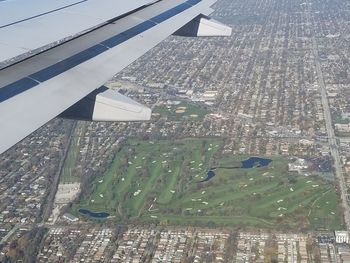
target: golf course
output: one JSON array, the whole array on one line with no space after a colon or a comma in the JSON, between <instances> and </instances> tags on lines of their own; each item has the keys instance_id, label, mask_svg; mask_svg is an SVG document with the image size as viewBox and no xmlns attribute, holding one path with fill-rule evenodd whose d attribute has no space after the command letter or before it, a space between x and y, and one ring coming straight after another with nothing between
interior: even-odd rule
<instances>
[{"instance_id":1,"label":"golf course","mask_svg":"<svg viewBox=\"0 0 350 263\"><path fill-rule=\"evenodd\" d=\"M242 155L222 154L223 140L215 138L204 138L202 139L185 139L173 141L156 141L129 140L116 154L112 163L105 173L95 179L88 194L83 194L80 200L72 206L71 212L82 217L78 209L86 209L96 212L105 212L109 214L109 219L130 222L159 223L173 225L189 224L203 226L235 226L239 225L268 228L278 225L292 229L306 228L311 229L338 229L343 225L341 210L338 206L338 198L333 183L316 176L306 176L288 172L288 159L280 156L260 157L270 160L263 165L255 164L249 168L242 168L242 161L247 160L250 156Z\"/></svg>"}]
</instances>

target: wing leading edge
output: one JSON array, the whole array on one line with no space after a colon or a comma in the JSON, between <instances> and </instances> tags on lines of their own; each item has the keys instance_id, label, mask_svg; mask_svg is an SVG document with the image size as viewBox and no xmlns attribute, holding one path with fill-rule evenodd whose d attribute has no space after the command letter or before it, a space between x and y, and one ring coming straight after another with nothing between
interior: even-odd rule
<instances>
[{"instance_id":1,"label":"wing leading edge","mask_svg":"<svg viewBox=\"0 0 350 263\"><path fill-rule=\"evenodd\" d=\"M213 11L210 7L216 0L163 0L150 5L146 6L71 40L6 68L0 70L0 153L5 151L53 118L64 112L74 104L75 112L79 111L76 103L100 87L117 73L155 46L167 37L186 25L189 29L188 23L195 19L197 25L202 20L199 15L207 16ZM103 91L103 94L99 94L95 102L90 110L97 120L142 120L150 118L150 112L141 105L135 103L114 93ZM112 113L105 107L101 107L101 100L104 104L107 100L112 106ZM118 114L125 114L122 119ZM208 32L207 25L204 32ZM224 31L228 35L227 27ZM219 35L216 28L215 35ZM222 30L222 24L218 27ZM209 24L213 26L214 21ZM203 28L201 25L196 28Z\"/></svg>"}]
</instances>

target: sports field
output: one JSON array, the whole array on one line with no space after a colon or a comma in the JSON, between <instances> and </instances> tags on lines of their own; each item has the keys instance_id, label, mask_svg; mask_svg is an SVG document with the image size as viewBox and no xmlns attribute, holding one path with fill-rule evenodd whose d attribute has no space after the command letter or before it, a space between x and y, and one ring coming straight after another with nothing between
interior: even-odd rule
<instances>
[{"instance_id":1,"label":"sports field","mask_svg":"<svg viewBox=\"0 0 350 263\"><path fill-rule=\"evenodd\" d=\"M94 181L92 194L81 199L79 203L72 207L75 212L80 208L86 208L95 211L102 211L110 213L113 219L135 222L159 222L165 224L190 224L204 226L224 226L245 225L261 227L274 227L278 225L292 229L306 228L319 229L337 229L342 227L341 212L337 205L338 199L332 184L318 177L307 177L287 172L288 160L282 157L267 157L273 160L267 167L228 169L219 168L215 170L215 176L207 182L198 183L206 177L207 171L212 167L221 166L225 167L240 166L240 162L250 156L236 155L222 155L222 139L205 139L187 139L175 141L161 141L153 142L149 141L131 140L117 153L113 162L108 171Z\"/></svg>"},{"instance_id":2,"label":"sports field","mask_svg":"<svg viewBox=\"0 0 350 263\"><path fill-rule=\"evenodd\" d=\"M203 119L204 116L210 112L202 105L192 103L184 101L182 101L178 104L168 105L160 105L155 107L153 111L153 113L158 114L162 117L167 117L168 119L175 120L188 119L199 120Z\"/></svg>"}]
</instances>

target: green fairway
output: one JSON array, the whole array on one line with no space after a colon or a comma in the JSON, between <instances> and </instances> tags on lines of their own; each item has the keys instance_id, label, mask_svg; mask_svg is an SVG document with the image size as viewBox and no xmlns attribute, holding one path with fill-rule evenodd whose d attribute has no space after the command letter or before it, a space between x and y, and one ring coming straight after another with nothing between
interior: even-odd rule
<instances>
[{"instance_id":1,"label":"green fairway","mask_svg":"<svg viewBox=\"0 0 350 263\"><path fill-rule=\"evenodd\" d=\"M159 141L155 142L136 140L130 140L116 155L112 164L106 173L94 181L92 194L82 198L79 203L73 206L73 212L80 208L86 208L91 210L108 212L118 220L129 220L133 222L163 222L174 224L189 223L203 226L208 225L248 225L260 227L266 227L279 225L288 227L292 229L300 228L323 229L338 229L342 227L341 212L338 206L338 199L333 185L319 177L313 176L308 177L288 172L287 168L288 160L277 156L267 157L273 161L266 167L240 168L241 161L250 157L243 155L232 155L222 154L223 140L214 138L207 139L188 139L173 141ZM214 169L216 176L205 182L199 182L207 177L207 172L212 167L226 167Z\"/></svg>"}]
</instances>

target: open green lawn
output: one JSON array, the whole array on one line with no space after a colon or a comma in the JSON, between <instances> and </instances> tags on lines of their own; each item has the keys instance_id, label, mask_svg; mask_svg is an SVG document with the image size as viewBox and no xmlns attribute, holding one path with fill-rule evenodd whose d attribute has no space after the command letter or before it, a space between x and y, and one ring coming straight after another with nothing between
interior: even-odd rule
<instances>
[{"instance_id":1,"label":"open green lawn","mask_svg":"<svg viewBox=\"0 0 350 263\"><path fill-rule=\"evenodd\" d=\"M179 120L185 118L193 119L195 120L199 120L203 119L204 116L210 112L204 106L184 101L183 100L180 104L176 105L164 105L156 106L153 111L153 113L159 113L161 117L166 117L172 120ZM181 110L177 112L176 113L177 110Z\"/></svg>"},{"instance_id":2,"label":"open green lawn","mask_svg":"<svg viewBox=\"0 0 350 263\"><path fill-rule=\"evenodd\" d=\"M60 182L63 183L71 183L78 182L80 181L80 177L76 174L76 168L77 160L79 152L79 144L81 139L80 135L84 133L86 128L86 124L83 122L78 122L75 131L76 136L72 137L67 156L63 167L62 174L60 177Z\"/></svg>"},{"instance_id":3,"label":"open green lawn","mask_svg":"<svg viewBox=\"0 0 350 263\"><path fill-rule=\"evenodd\" d=\"M341 212L337 205L338 199L333 186L328 182L316 176L307 177L287 172L287 166L288 162L285 158L276 156L268 157L273 160L267 167L229 169L219 168L215 170L216 175L210 181L198 183L206 177L207 171L212 167L225 167L240 166L240 162L250 156L238 155L221 155L223 143L221 139L187 139L175 141L161 141L155 142L135 140L130 140L116 156L109 170L102 176L95 180L92 194L81 199L79 203L73 206L73 212L82 207L95 211L103 211L108 212L119 220L141 221L148 222L154 221L172 224L220 225L224 226L235 225L250 225L260 227L286 226L295 229L303 227L317 229L321 228L332 229L338 229L342 227Z\"/></svg>"}]
</instances>

